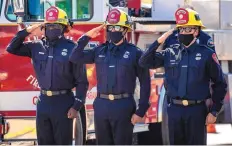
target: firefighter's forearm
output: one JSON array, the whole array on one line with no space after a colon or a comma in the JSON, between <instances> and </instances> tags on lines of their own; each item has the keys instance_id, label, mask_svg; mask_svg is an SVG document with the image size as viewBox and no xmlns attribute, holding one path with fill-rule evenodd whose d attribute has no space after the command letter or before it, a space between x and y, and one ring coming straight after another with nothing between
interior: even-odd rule
<instances>
[{"instance_id":1,"label":"firefighter's forearm","mask_svg":"<svg viewBox=\"0 0 232 146\"><path fill-rule=\"evenodd\" d=\"M215 85L213 85L213 92L212 96L213 104L211 111L215 111L218 112L220 111L223 104L225 95L226 95L227 90L226 86L227 87L226 83L223 82L219 84L218 82L215 88Z\"/></svg>"},{"instance_id":2,"label":"firefighter's forearm","mask_svg":"<svg viewBox=\"0 0 232 146\"><path fill-rule=\"evenodd\" d=\"M24 30L19 31L16 35L11 41L9 45L8 44L6 51L7 49L7 52L17 55L22 56L29 56L29 57L31 56L31 52L29 48L28 49L28 44L25 44L23 43L25 39L30 33L27 32L25 28Z\"/></svg>"},{"instance_id":3,"label":"firefighter's forearm","mask_svg":"<svg viewBox=\"0 0 232 146\"><path fill-rule=\"evenodd\" d=\"M87 45L91 38L85 35L84 35L78 40L77 44L73 50L69 59L71 62L76 63L81 62L79 61L83 62L83 59L84 61L86 57L84 51L85 46Z\"/></svg>"},{"instance_id":4,"label":"firefighter's forearm","mask_svg":"<svg viewBox=\"0 0 232 146\"><path fill-rule=\"evenodd\" d=\"M80 84L76 86L76 96L81 100L84 102L85 102L87 92L89 84L88 83L88 82L84 83L80 83Z\"/></svg>"},{"instance_id":5,"label":"firefighter's forearm","mask_svg":"<svg viewBox=\"0 0 232 146\"><path fill-rule=\"evenodd\" d=\"M151 91L150 77L149 70L147 69L142 69L139 73L140 89L140 96L138 110L136 111L136 115L141 116L139 117L143 117L148 109L150 105L149 104L150 91Z\"/></svg>"},{"instance_id":6,"label":"firefighter's forearm","mask_svg":"<svg viewBox=\"0 0 232 146\"><path fill-rule=\"evenodd\" d=\"M139 64L141 67L152 68L156 67L158 63L159 65L160 63L159 59L158 58L156 62L155 60L156 56L156 51L158 48L160 44L159 45L158 41L155 41L144 53L139 60Z\"/></svg>"},{"instance_id":7,"label":"firefighter's forearm","mask_svg":"<svg viewBox=\"0 0 232 146\"><path fill-rule=\"evenodd\" d=\"M88 88L88 83L83 83L76 86L76 94L74 103L72 107L73 108L78 111L78 109L79 111L81 107L85 104L86 96Z\"/></svg>"}]
</instances>

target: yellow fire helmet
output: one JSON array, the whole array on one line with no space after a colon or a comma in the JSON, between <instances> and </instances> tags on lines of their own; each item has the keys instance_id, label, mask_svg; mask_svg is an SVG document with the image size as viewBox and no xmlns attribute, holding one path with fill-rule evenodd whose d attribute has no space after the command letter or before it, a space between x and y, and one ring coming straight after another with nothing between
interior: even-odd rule
<instances>
[{"instance_id":1,"label":"yellow fire helmet","mask_svg":"<svg viewBox=\"0 0 232 146\"><path fill-rule=\"evenodd\" d=\"M67 26L69 22L68 19L67 13L63 10L57 7L53 6L51 6L48 10L47 8L46 15L44 22L47 23L57 23Z\"/></svg>"},{"instance_id":2,"label":"yellow fire helmet","mask_svg":"<svg viewBox=\"0 0 232 146\"><path fill-rule=\"evenodd\" d=\"M176 26L176 27L189 26L197 26L201 27L201 29L207 28L203 25L203 24L200 18L198 13L192 9L188 8L180 8L175 12Z\"/></svg>"},{"instance_id":3,"label":"yellow fire helmet","mask_svg":"<svg viewBox=\"0 0 232 146\"><path fill-rule=\"evenodd\" d=\"M111 25L115 25L122 26L128 28L128 32L131 32L132 30L132 21L129 15L123 11L119 9L115 9L117 8L110 10L110 11L107 16L106 23L107 26Z\"/></svg>"}]
</instances>

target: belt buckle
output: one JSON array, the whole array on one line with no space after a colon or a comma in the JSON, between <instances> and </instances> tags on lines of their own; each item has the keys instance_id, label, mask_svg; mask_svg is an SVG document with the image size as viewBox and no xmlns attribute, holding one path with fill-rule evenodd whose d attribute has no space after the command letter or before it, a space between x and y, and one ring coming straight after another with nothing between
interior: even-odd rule
<instances>
[{"instance_id":1,"label":"belt buckle","mask_svg":"<svg viewBox=\"0 0 232 146\"><path fill-rule=\"evenodd\" d=\"M113 94L109 94L109 98L110 100L114 100L114 95Z\"/></svg>"},{"instance_id":2,"label":"belt buckle","mask_svg":"<svg viewBox=\"0 0 232 146\"><path fill-rule=\"evenodd\" d=\"M187 100L182 100L182 104L185 106L188 106L189 104Z\"/></svg>"},{"instance_id":3,"label":"belt buckle","mask_svg":"<svg viewBox=\"0 0 232 146\"><path fill-rule=\"evenodd\" d=\"M52 91L46 91L46 95L48 96L52 96Z\"/></svg>"}]
</instances>

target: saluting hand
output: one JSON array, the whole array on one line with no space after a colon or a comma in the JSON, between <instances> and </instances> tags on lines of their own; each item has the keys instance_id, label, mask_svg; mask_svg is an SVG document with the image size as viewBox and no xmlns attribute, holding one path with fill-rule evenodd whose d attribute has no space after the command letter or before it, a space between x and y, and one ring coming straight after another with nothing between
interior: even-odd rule
<instances>
[{"instance_id":1,"label":"saluting hand","mask_svg":"<svg viewBox=\"0 0 232 146\"><path fill-rule=\"evenodd\" d=\"M67 114L67 115L69 119L77 118L77 112L74 108L70 108Z\"/></svg>"},{"instance_id":2,"label":"saluting hand","mask_svg":"<svg viewBox=\"0 0 232 146\"><path fill-rule=\"evenodd\" d=\"M206 118L206 125L210 124L214 124L216 122L217 118L217 116L216 118L213 114L209 113Z\"/></svg>"},{"instance_id":3,"label":"saluting hand","mask_svg":"<svg viewBox=\"0 0 232 146\"><path fill-rule=\"evenodd\" d=\"M103 24L99 26L95 28L94 28L86 33L85 35L91 38L95 38L100 35L100 31L105 28L105 24Z\"/></svg>"},{"instance_id":4,"label":"saluting hand","mask_svg":"<svg viewBox=\"0 0 232 146\"><path fill-rule=\"evenodd\" d=\"M26 28L26 31L29 33L31 33L37 29L41 26L43 25L43 23L41 24L35 24L30 26Z\"/></svg>"},{"instance_id":5,"label":"saluting hand","mask_svg":"<svg viewBox=\"0 0 232 146\"><path fill-rule=\"evenodd\" d=\"M164 43L165 40L173 33L174 29L170 29L170 30L166 32L160 37L159 37L157 41L159 41L157 42L161 44Z\"/></svg>"},{"instance_id":6,"label":"saluting hand","mask_svg":"<svg viewBox=\"0 0 232 146\"><path fill-rule=\"evenodd\" d=\"M131 117L131 122L134 126L136 123L143 122L143 118L138 116L139 115L133 114L132 119Z\"/></svg>"}]
</instances>

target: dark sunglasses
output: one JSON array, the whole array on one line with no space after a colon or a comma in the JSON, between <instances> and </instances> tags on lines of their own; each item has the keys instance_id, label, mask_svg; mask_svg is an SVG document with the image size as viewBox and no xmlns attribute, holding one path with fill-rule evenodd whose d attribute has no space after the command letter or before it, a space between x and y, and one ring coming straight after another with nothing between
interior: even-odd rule
<instances>
[{"instance_id":1,"label":"dark sunglasses","mask_svg":"<svg viewBox=\"0 0 232 146\"><path fill-rule=\"evenodd\" d=\"M180 32L184 32L189 33L193 31L191 30L197 30L199 28L195 27L182 27L178 28L179 33Z\"/></svg>"},{"instance_id":2,"label":"dark sunglasses","mask_svg":"<svg viewBox=\"0 0 232 146\"><path fill-rule=\"evenodd\" d=\"M115 25L110 25L112 26L108 26L107 29L108 31L112 31L114 29L116 31L120 31L121 32L125 30L125 28L121 26Z\"/></svg>"},{"instance_id":3,"label":"dark sunglasses","mask_svg":"<svg viewBox=\"0 0 232 146\"><path fill-rule=\"evenodd\" d=\"M59 24L45 24L45 28L48 29L63 29L63 26Z\"/></svg>"}]
</instances>

